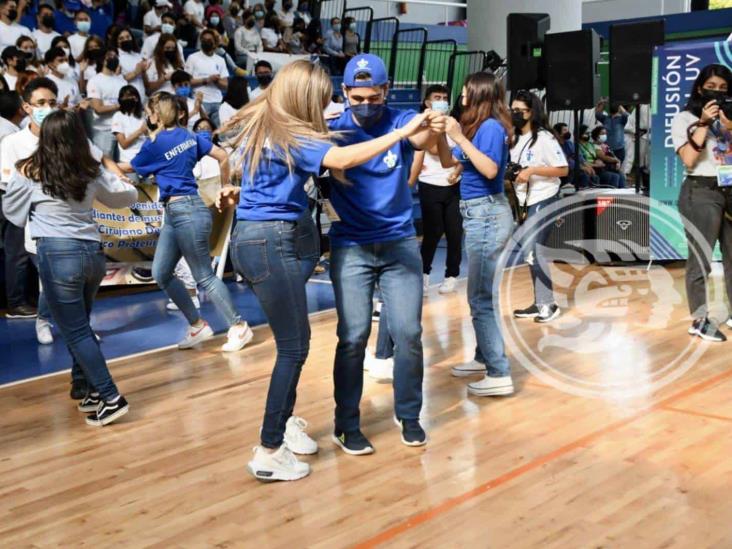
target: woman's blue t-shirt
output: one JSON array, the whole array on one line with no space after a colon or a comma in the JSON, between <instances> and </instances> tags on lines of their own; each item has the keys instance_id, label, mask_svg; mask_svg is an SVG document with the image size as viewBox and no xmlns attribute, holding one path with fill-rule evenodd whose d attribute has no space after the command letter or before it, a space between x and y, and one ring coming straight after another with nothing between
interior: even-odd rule
<instances>
[{"instance_id":1,"label":"woman's blue t-shirt","mask_svg":"<svg viewBox=\"0 0 732 549\"><path fill-rule=\"evenodd\" d=\"M459 146L454 147L452 151L454 157L462 164L464 169L460 186L461 199L467 200L504 192L504 175L509 153L508 135L502 124L494 118L488 118L480 126L471 141L474 146L498 165L498 175L493 179L488 179L478 171Z\"/></svg>"},{"instance_id":2,"label":"woman's blue t-shirt","mask_svg":"<svg viewBox=\"0 0 732 549\"><path fill-rule=\"evenodd\" d=\"M194 166L200 159L209 154L213 146L209 138L199 134L194 134L186 129L179 127L170 129L161 131L154 140L147 139L131 163L137 174L143 177L153 175L160 190L159 199L162 201L170 197L195 195L199 191L193 172Z\"/></svg>"}]
</instances>

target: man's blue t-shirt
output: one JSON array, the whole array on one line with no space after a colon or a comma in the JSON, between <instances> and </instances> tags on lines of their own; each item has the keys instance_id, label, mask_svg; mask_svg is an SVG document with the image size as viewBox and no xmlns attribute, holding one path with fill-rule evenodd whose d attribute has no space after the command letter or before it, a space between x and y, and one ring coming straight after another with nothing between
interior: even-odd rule
<instances>
[{"instance_id":1,"label":"man's blue t-shirt","mask_svg":"<svg viewBox=\"0 0 732 549\"><path fill-rule=\"evenodd\" d=\"M464 169L460 186L461 199L466 200L483 197L498 193L504 193L504 175L509 153L508 136L506 130L500 122L493 118L488 118L480 126L471 141L474 146L498 165L498 175L493 179L488 179L477 170L459 146L452 148L453 156L460 161Z\"/></svg>"},{"instance_id":2,"label":"man's blue t-shirt","mask_svg":"<svg viewBox=\"0 0 732 549\"><path fill-rule=\"evenodd\" d=\"M187 196L197 194L198 188L193 172L194 166L200 159L209 154L213 145L209 139L200 134L195 134L181 127L176 127L171 129L161 131L154 140L147 139L131 163L136 172L143 177L154 175L159 188L161 201L173 196Z\"/></svg>"},{"instance_id":3,"label":"man's blue t-shirt","mask_svg":"<svg viewBox=\"0 0 732 549\"><path fill-rule=\"evenodd\" d=\"M628 115L626 114L611 116L604 113L596 113L596 119L605 126L608 136L607 143L611 150L623 149L625 145L624 136L624 130L628 120Z\"/></svg>"},{"instance_id":4,"label":"man's blue t-shirt","mask_svg":"<svg viewBox=\"0 0 732 549\"><path fill-rule=\"evenodd\" d=\"M345 171L347 183L335 182L331 185L331 202L341 220L332 224L329 234L333 248L392 241L416 235L412 219L413 204L408 182L409 173L414 155L413 146L406 140L402 140L387 151L361 165ZM385 107L381 119L369 129L360 128L354 121L350 109L346 109L342 115L329 123L331 131L345 132L340 143L344 146L364 142L387 134L406 125L417 113L413 111L402 111Z\"/></svg>"},{"instance_id":5,"label":"man's blue t-shirt","mask_svg":"<svg viewBox=\"0 0 732 549\"><path fill-rule=\"evenodd\" d=\"M277 220L296 221L308 207L308 199L304 186L308 179L319 174L324 156L333 147L332 143L316 141L303 141L300 147L289 149L293 162L291 173L285 161L269 149L265 149L259 166L253 178L249 174L248 164L244 161L240 199L236 214L238 220L262 221Z\"/></svg>"}]
</instances>

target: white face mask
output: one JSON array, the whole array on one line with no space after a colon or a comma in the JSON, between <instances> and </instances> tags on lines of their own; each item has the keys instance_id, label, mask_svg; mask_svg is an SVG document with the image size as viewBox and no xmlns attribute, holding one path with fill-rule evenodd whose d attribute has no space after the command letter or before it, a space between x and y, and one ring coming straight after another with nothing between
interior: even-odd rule
<instances>
[{"instance_id":1,"label":"white face mask","mask_svg":"<svg viewBox=\"0 0 732 549\"><path fill-rule=\"evenodd\" d=\"M63 75L67 75L70 72L71 68L68 62L58 64L55 70L59 73Z\"/></svg>"}]
</instances>

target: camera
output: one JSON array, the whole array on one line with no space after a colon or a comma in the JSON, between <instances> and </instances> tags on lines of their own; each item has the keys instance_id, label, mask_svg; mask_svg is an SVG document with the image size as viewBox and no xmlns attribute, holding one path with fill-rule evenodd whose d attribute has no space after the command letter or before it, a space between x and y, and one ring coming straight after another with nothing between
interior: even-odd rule
<instances>
[{"instance_id":1,"label":"camera","mask_svg":"<svg viewBox=\"0 0 732 549\"><path fill-rule=\"evenodd\" d=\"M720 108L720 109L724 114L727 119L732 120L732 97L725 97L717 100L717 104Z\"/></svg>"},{"instance_id":2,"label":"camera","mask_svg":"<svg viewBox=\"0 0 732 549\"><path fill-rule=\"evenodd\" d=\"M512 162L508 162L506 168L505 175L505 179L511 182L511 183L515 182L517 178L519 173L525 168L518 163ZM732 103L732 98L730 100Z\"/></svg>"}]
</instances>

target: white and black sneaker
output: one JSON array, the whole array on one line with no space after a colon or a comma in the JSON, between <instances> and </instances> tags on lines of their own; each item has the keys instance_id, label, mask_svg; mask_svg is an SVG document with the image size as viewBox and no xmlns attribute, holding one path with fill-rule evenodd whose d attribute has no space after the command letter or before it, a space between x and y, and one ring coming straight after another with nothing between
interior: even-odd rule
<instances>
[{"instance_id":1,"label":"white and black sneaker","mask_svg":"<svg viewBox=\"0 0 732 549\"><path fill-rule=\"evenodd\" d=\"M540 313L539 309L536 304L533 304L527 308L514 310L513 314L515 318L536 318Z\"/></svg>"},{"instance_id":2,"label":"white and black sneaker","mask_svg":"<svg viewBox=\"0 0 732 549\"><path fill-rule=\"evenodd\" d=\"M694 320L688 331L689 335L697 336L706 341L717 342L725 342L728 338L719 330L717 325L713 323L707 318L700 318Z\"/></svg>"},{"instance_id":3,"label":"white and black sneaker","mask_svg":"<svg viewBox=\"0 0 732 549\"><path fill-rule=\"evenodd\" d=\"M395 415L394 420L395 424L400 428L401 434L401 439L404 444L411 447L416 447L425 445L427 442L427 435L417 419L409 420L400 420Z\"/></svg>"},{"instance_id":4,"label":"white and black sneaker","mask_svg":"<svg viewBox=\"0 0 732 549\"><path fill-rule=\"evenodd\" d=\"M374 453L374 448L360 430L352 432L342 432L336 431L333 436L334 443L342 449L346 453L350 455L366 455Z\"/></svg>"},{"instance_id":5,"label":"white and black sneaker","mask_svg":"<svg viewBox=\"0 0 732 549\"><path fill-rule=\"evenodd\" d=\"M540 313L534 318L534 322L539 323L547 323L552 321L556 319L560 315L561 311L557 304L552 304L550 305L542 305L538 307Z\"/></svg>"},{"instance_id":6,"label":"white and black sneaker","mask_svg":"<svg viewBox=\"0 0 732 549\"><path fill-rule=\"evenodd\" d=\"M80 412L88 413L97 411L101 402L101 398L99 393L93 392L88 394L78 403L77 407Z\"/></svg>"},{"instance_id":7,"label":"white and black sneaker","mask_svg":"<svg viewBox=\"0 0 732 549\"><path fill-rule=\"evenodd\" d=\"M113 399L108 401L102 400L99 405L97 411L87 416L86 421L88 425L100 427L106 425L115 421L126 414L129 409L128 403L123 396L119 395Z\"/></svg>"}]
</instances>

